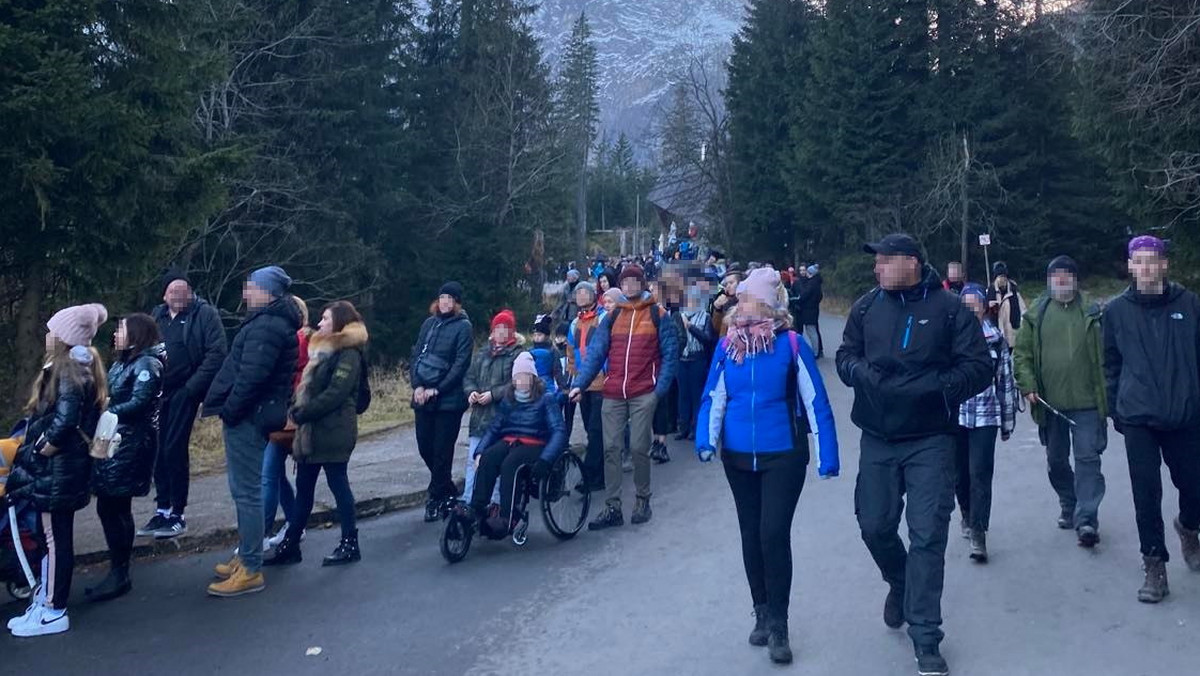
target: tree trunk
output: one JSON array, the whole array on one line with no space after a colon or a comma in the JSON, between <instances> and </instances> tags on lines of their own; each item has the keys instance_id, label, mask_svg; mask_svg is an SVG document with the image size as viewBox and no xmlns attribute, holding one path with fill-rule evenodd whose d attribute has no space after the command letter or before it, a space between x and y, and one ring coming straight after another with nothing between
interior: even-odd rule
<instances>
[{"instance_id":1,"label":"tree trunk","mask_svg":"<svg viewBox=\"0 0 1200 676\"><path fill-rule=\"evenodd\" d=\"M29 269L20 301L20 307L16 315L15 350L15 357L17 361L15 372L17 377L15 401L21 401L34 379L45 351L45 344L42 330L41 314L42 306L45 296L45 272L41 265L34 265Z\"/></svg>"},{"instance_id":2,"label":"tree trunk","mask_svg":"<svg viewBox=\"0 0 1200 676\"><path fill-rule=\"evenodd\" d=\"M966 273L969 268L968 262L969 216L968 185L970 174L970 156L967 138L965 132L963 136L964 170L960 186L961 216L961 227L960 250L962 268L964 272L964 277L970 278Z\"/></svg>"}]
</instances>

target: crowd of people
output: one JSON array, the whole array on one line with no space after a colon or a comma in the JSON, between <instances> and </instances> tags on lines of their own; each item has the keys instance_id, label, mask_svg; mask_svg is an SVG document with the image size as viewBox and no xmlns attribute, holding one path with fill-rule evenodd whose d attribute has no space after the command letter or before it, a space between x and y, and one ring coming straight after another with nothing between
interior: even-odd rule
<instances>
[{"instance_id":1,"label":"crowd of people","mask_svg":"<svg viewBox=\"0 0 1200 676\"><path fill-rule=\"evenodd\" d=\"M745 573L756 617L749 640L777 663L792 662L788 628L792 522L812 458L821 479L841 473L835 417L820 370L819 308L823 293L819 266L737 265L714 250L707 259L667 261L653 274L633 260L566 271L563 301L552 311L529 318L527 339L510 309L492 315L486 343L476 348L461 283L445 282L430 306L408 362L418 450L430 473L424 519L430 523L457 509L485 533L507 533L514 527L513 484L522 465L540 479L568 446L577 410L585 436L582 489L604 495L604 506L587 527L596 532L625 525L624 473L633 474L632 525L652 521L652 466L670 461L666 437L692 441L701 463L721 459L738 517ZM1011 438L1021 410L1029 410L1046 450L1049 483L1059 498L1058 528L1074 530L1079 546L1094 549L1101 540L1099 509L1106 491L1101 462L1110 418L1125 441L1145 575L1137 600L1156 604L1169 594L1160 466L1165 462L1180 496L1174 525L1186 567L1200 572L1200 334L1200 298L1168 279L1167 244L1152 236L1128 242L1129 289L1101 306L1079 291L1079 266L1065 255L1047 264L1045 293L1028 305L1001 261L985 284L973 282L952 262L943 281L912 237L895 233L863 248L874 257L877 286L851 306L834 368L854 394L851 421L862 430L854 505L862 539L887 585L882 620L893 629L907 624L920 675L943 675L941 598L950 520L957 500L971 561L987 564L996 445ZM106 601L131 590L130 559L134 537L173 538L187 531L188 439L198 411L222 420L230 491L236 507L240 546L232 559L217 566L209 595L232 598L264 589L263 567L298 563L318 475L323 472L335 498L342 538L323 565L348 564L361 559L347 469L357 439L357 417L370 403L365 352L369 338L362 317L347 300L325 306L315 327L282 268L253 271L244 285L245 318L229 346L215 310L195 295L185 276L167 276L162 303L151 315L129 314L117 323L111 369L92 343L109 314L100 304L65 308L47 322L46 362L32 390L19 458L8 484L9 499L32 501L47 548L40 587L28 611L8 624L17 637L67 631L74 515L94 495L111 556L109 575L85 596ZM463 492L451 476L460 427L468 412L468 459ZM143 528L134 530L130 500L147 494L154 483L158 510ZM289 454L297 465L294 488L282 468ZM117 436L100 437L106 417L116 421ZM284 527L269 534L281 507ZM898 532L907 515L908 545Z\"/></svg>"}]
</instances>

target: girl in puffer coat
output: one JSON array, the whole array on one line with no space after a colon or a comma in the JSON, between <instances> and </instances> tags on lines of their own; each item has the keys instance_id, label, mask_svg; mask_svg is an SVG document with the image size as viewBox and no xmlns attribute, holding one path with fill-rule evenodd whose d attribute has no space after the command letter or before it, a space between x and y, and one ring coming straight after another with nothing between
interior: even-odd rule
<instances>
[{"instance_id":1,"label":"girl in puffer coat","mask_svg":"<svg viewBox=\"0 0 1200 676\"><path fill-rule=\"evenodd\" d=\"M94 460L92 474L92 488L97 498L96 507L109 551L110 572L99 585L84 591L90 601L109 600L128 593L132 588L129 571L135 532L132 510L132 498L148 495L158 446L159 409L166 352L155 320L147 314L131 314L121 320L114 337L116 359L108 374L109 392L108 411L118 416L119 445L110 457Z\"/></svg>"},{"instance_id":2,"label":"girl in puffer coat","mask_svg":"<svg viewBox=\"0 0 1200 676\"><path fill-rule=\"evenodd\" d=\"M109 315L103 305L93 304L62 309L49 320L45 364L35 381L27 408L29 419L26 436L8 483L8 496L13 499L29 499L39 513L38 525L48 550L42 562L42 585L25 614L7 623L13 636L29 637L61 633L70 629L66 610L74 568L73 531L75 512L88 504L92 460L88 448L106 401L106 378L100 354L89 344Z\"/></svg>"}]
</instances>

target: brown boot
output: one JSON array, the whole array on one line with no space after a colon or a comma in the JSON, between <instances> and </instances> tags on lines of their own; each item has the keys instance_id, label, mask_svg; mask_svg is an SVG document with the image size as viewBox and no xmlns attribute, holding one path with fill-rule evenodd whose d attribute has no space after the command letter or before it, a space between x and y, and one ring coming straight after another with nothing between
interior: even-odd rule
<instances>
[{"instance_id":1,"label":"brown boot","mask_svg":"<svg viewBox=\"0 0 1200 676\"><path fill-rule=\"evenodd\" d=\"M1163 600L1169 593L1169 589L1164 559L1157 557L1144 556L1145 581L1138 593L1138 601L1145 603L1157 603Z\"/></svg>"},{"instance_id":2,"label":"brown boot","mask_svg":"<svg viewBox=\"0 0 1200 676\"><path fill-rule=\"evenodd\" d=\"M262 572L250 573L244 566L239 565L227 580L209 585L207 593L212 596L226 598L239 596L262 591L265 587L265 580Z\"/></svg>"},{"instance_id":3,"label":"brown boot","mask_svg":"<svg viewBox=\"0 0 1200 676\"><path fill-rule=\"evenodd\" d=\"M1184 527L1178 517L1174 521L1174 527L1181 540L1181 547L1184 560L1189 569L1193 571L1200 572L1200 531L1196 530L1189 530Z\"/></svg>"},{"instance_id":4,"label":"brown boot","mask_svg":"<svg viewBox=\"0 0 1200 676\"><path fill-rule=\"evenodd\" d=\"M214 568L214 572L215 576L223 580L230 578L236 569L241 567L241 560L239 556L235 555L227 562L217 564Z\"/></svg>"}]
</instances>

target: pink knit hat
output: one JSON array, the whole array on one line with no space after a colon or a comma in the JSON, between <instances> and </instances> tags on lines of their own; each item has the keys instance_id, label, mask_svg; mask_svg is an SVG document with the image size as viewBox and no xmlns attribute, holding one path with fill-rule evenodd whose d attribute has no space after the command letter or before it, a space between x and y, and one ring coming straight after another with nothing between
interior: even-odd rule
<instances>
[{"instance_id":1,"label":"pink knit hat","mask_svg":"<svg viewBox=\"0 0 1200 676\"><path fill-rule=\"evenodd\" d=\"M108 319L108 312L104 306L96 303L64 308L53 315L46 325L50 332L69 347L88 346L94 338L99 329Z\"/></svg>"},{"instance_id":2,"label":"pink knit hat","mask_svg":"<svg viewBox=\"0 0 1200 676\"><path fill-rule=\"evenodd\" d=\"M532 355L528 352L523 352L518 354L514 362L512 370L512 377L515 379L518 374L525 373L537 377L538 375L535 363Z\"/></svg>"},{"instance_id":3,"label":"pink knit hat","mask_svg":"<svg viewBox=\"0 0 1200 676\"><path fill-rule=\"evenodd\" d=\"M737 295L746 294L774 309L779 309L780 301L780 276L777 271L767 268L759 268L750 272L746 280L740 283L737 288Z\"/></svg>"}]
</instances>

